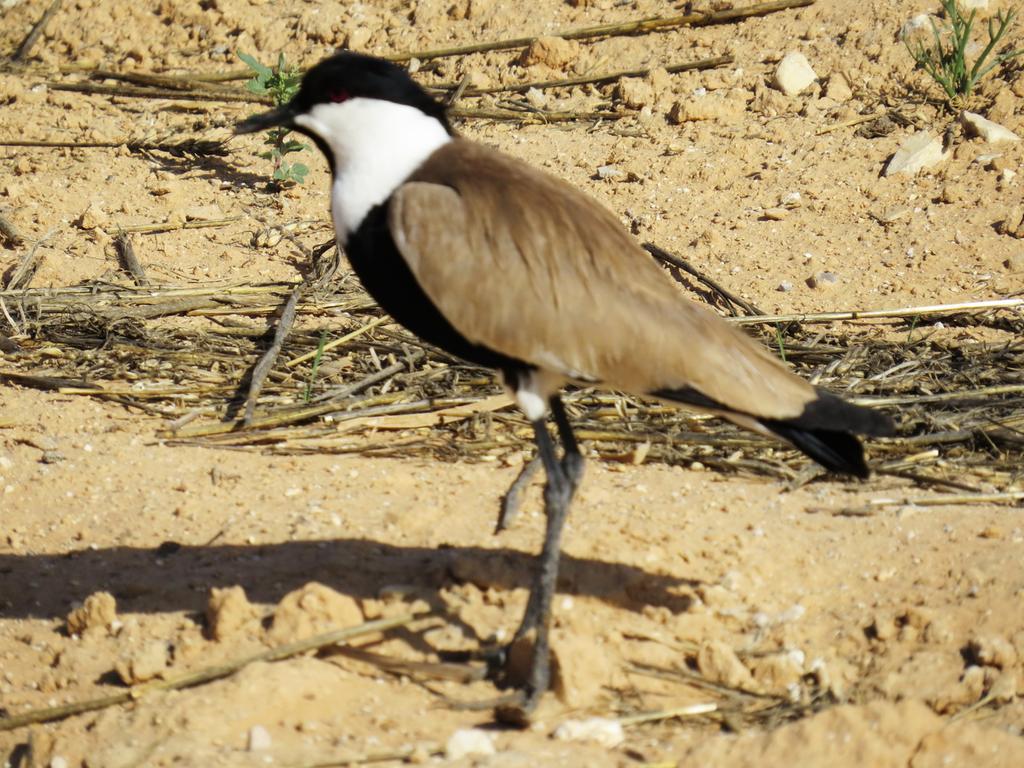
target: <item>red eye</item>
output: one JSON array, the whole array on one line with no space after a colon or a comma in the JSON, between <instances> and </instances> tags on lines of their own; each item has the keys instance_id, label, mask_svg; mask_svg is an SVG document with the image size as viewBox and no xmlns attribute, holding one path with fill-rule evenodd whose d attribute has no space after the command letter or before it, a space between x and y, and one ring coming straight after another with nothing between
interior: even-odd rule
<instances>
[{"instance_id":1,"label":"red eye","mask_svg":"<svg viewBox=\"0 0 1024 768\"><path fill-rule=\"evenodd\" d=\"M331 102L336 103L341 103L346 101L352 97L349 91L343 88L336 88L329 91L328 96Z\"/></svg>"}]
</instances>

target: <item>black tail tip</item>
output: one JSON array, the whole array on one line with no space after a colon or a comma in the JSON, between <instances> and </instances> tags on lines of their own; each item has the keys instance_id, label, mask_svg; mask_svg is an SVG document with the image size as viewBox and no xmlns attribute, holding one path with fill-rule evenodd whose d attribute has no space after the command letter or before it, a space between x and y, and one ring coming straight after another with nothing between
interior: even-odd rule
<instances>
[{"instance_id":1,"label":"black tail tip","mask_svg":"<svg viewBox=\"0 0 1024 768\"><path fill-rule=\"evenodd\" d=\"M862 446L860 440L854 435L844 431L814 429L808 430L783 422L764 421L764 425L775 434L787 441L830 471L851 475L864 479L869 477L870 471L866 463Z\"/></svg>"}]
</instances>

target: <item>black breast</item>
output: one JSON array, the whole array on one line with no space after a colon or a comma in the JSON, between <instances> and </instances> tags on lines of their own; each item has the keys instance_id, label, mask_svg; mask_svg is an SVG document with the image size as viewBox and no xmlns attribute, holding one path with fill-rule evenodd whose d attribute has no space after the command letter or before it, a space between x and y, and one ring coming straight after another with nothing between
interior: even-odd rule
<instances>
[{"instance_id":1,"label":"black breast","mask_svg":"<svg viewBox=\"0 0 1024 768\"><path fill-rule=\"evenodd\" d=\"M394 243L388 225L388 202L372 208L356 231L351 234L344 249L351 265L367 291L396 321L427 342L471 363L500 370L508 376L532 368L528 364L468 340L447 321L423 291Z\"/></svg>"}]
</instances>

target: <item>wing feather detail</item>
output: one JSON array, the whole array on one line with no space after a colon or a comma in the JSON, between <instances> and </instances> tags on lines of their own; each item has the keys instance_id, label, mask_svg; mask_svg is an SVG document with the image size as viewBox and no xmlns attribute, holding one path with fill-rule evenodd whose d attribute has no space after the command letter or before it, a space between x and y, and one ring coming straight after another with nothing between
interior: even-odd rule
<instances>
[{"instance_id":1,"label":"wing feather detail","mask_svg":"<svg viewBox=\"0 0 1024 768\"><path fill-rule=\"evenodd\" d=\"M685 298L610 212L568 184L481 145L457 139L435 152L391 198L388 222L397 247L423 289L447 320L470 340L555 373L640 394L689 387L728 408L751 416L780 419L796 417L816 395L814 388L788 370L763 347L704 308Z\"/></svg>"}]
</instances>

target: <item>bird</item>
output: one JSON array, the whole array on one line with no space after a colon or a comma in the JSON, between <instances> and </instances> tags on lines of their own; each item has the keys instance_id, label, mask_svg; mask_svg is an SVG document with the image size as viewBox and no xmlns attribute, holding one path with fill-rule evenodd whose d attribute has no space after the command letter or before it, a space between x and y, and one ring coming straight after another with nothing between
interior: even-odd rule
<instances>
[{"instance_id":1,"label":"bird","mask_svg":"<svg viewBox=\"0 0 1024 768\"><path fill-rule=\"evenodd\" d=\"M524 640L529 650L528 669L504 701L505 708L527 719L551 683L549 629L564 524L573 497L582 480L585 462L560 394L565 385L609 388L714 413L748 429L785 440L830 470L863 478L869 475L859 435L883 436L893 433L893 421L882 412L850 403L803 380L754 340L708 309L684 297L609 209L567 182L456 133L442 105L396 63L359 53L341 50L308 69L291 101L238 123L236 134L283 127L307 136L324 155L331 171L330 211L338 244L369 295L399 323L427 342L473 364L495 369L531 424L539 462L544 468L545 533L524 613L511 645ZM552 416L562 450L560 455L546 421Z\"/></svg>"}]
</instances>

